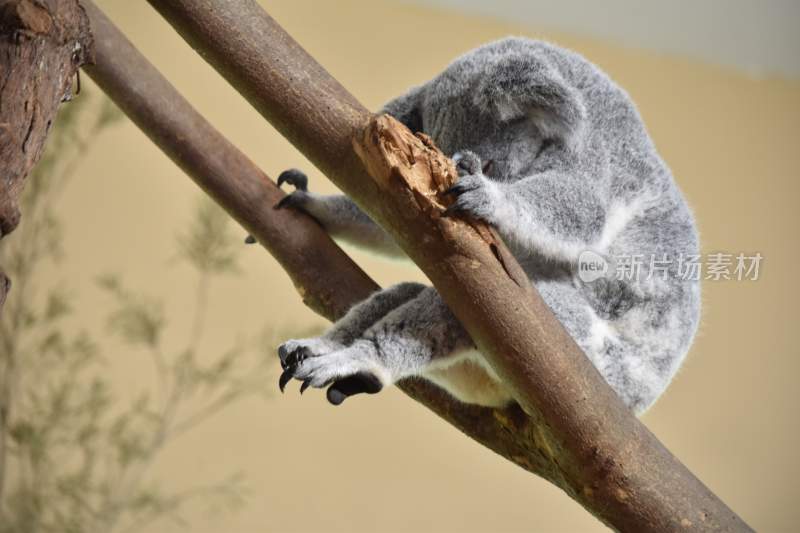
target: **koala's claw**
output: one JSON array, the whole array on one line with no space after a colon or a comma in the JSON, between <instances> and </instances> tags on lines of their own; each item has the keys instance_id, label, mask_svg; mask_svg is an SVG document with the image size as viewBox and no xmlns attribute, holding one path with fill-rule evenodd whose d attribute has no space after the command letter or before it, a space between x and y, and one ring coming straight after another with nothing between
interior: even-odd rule
<instances>
[{"instance_id":1,"label":"koala's claw","mask_svg":"<svg viewBox=\"0 0 800 533\"><path fill-rule=\"evenodd\" d=\"M490 222L498 201L498 192L495 185L487 178L481 174L473 174L460 177L455 184L446 190L444 194L455 198L442 214L441 217L451 217L457 214L464 214L474 218Z\"/></svg>"},{"instance_id":2,"label":"koala's claw","mask_svg":"<svg viewBox=\"0 0 800 533\"><path fill-rule=\"evenodd\" d=\"M452 158L456 165L456 169L459 176L464 176L469 175L480 174L482 170L481 158L473 152L469 151L464 151L462 152L457 152Z\"/></svg>"},{"instance_id":3,"label":"koala's claw","mask_svg":"<svg viewBox=\"0 0 800 533\"><path fill-rule=\"evenodd\" d=\"M277 183L279 188L283 183L287 183L295 187L295 190L281 199L274 207L275 209L290 208L301 208L307 199L308 187L308 179L305 173L297 169L290 169L281 173L278 178Z\"/></svg>"},{"instance_id":4,"label":"koala's claw","mask_svg":"<svg viewBox=\"0 0 800 533\"><path fill-rule=\"evenodd\" d=\"M279 388L282 394L284 392L286 385L292 378L296 369L296 366L287 366L284 370L279 378Z\"/></svg>"},{"instance_id":5,"label":"koala's claw","mask_svg":"<svg viewBox=\"0 0 800 533\"><path fill-rule=\"evenodd\" d=\"M442 193L450 196L458 196L466 192L474 190L478 188L479 184L473 182L469 182L465 180L460 180Z\"/></svg>"},{"instance_id":6,"label":"koala's claw","mask_svg":"<svg viewBox=\"0 0 800 533\"><path fill-rule=\"evenodd\" d=\"M285 369L289 366L299 364L307 359L327 354L345 348L340 343L323 337L316 338L296 339L288 340L278 347L278 354L280 361L281 367Z\"/></svg>"},{"instance_id":7,"label":"koala's claw","mask_svg":"<svg viewBox=\"0 0 800 533\"><path fill-rule=\"evenodd\" d=\"M361 393L375 394L383 388L383 384L376 373L381 368L375 364L374 355L360 347L341 348L323 355L316 353L324 344L312 350L305 343L321 342L318 338L304 341L290 341L280 347L278 351L283 370L278 382L280 390L284 392L286 385L293 379L301 380L300 393L305 392L309 387L320 388L328 387L327 398L334 405L339 405L349 396Z\"/></svg>"},{"instance_id":8,"label":"koala's claw","mask_svg":"<svg viewBox=\"0 0 800 533\"><path fill-rule=\"evenodd\" d=\"M305 173L297 169L290 169L282 172L279 176L277 182L279 188L283 183L287 183L295 187L296 190L300 190L306 192L308 191L308 179Z\"/></svg>"},{"instance_id":9,"label":"koala's claw","mask_svg":"<svg viewBox=\"0 0 800 533\"><path fill-rule=\"evenodd\" d=\"M305 346L300 346L291 350L287 349L285 345L282 345L279 349L279 356L282 368L286 368L290 366L301 364L306 358L315 356L311 349Z\"/></svg>"},{"instance_id":10,"label":"koala's claw","mask_svg":"<svg viewBox=\"0 0 800 533\"><path fill-rule=\"evenodd\" d=\"M274 207L275 209L292 208L301 208L307 197L305 191L298 189L287 195L282 198Z\"/></svg>"}]
</instances>

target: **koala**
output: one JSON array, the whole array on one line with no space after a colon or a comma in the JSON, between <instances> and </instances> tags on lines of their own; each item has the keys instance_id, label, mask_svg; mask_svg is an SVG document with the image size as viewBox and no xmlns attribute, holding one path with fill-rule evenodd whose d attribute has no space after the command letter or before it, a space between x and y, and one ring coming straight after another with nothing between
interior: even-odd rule
<instances>
[{"instance_id":1,"label":"koala","mask_svg":"<svg viewBox=\"0 0 800 533\"><path fill-rule=\"evenodd\" d=\"M415 132L424 132L456 162L459 178L448 194L454 199L446 215L483 221L495 228L553 312L615 392L636 414L645 411L663 392L684 359L696 331L700 314L700 281L682 276L678 258L698 257L698 237L694 219L666 164L661 160L630 97L605 74L578 54L545 42L513 37L481 46L456 59L438 76L388 103L382 108ZM327 387L327 399L336 406L355 393L375 393L403 378L417 376L435 383L463 402L498 408L514 400L435 289L418 283L401 283L379 291L356 305L322 337L288 340L277 349L283 371L279 381L281 391L292 378L302 382L300 390ZM335 239L394 257L404 254L391 237L344 195L323 196L308 191L306 175L296 169L281 173L277 184L288 183L296 188L275 207L299 209L316 219ZM620 258L670 258L657 275L619 275ZM587 253L606 262L607 273L591 280L582 274L580 259Z\"/></svg>"}]
</instances>

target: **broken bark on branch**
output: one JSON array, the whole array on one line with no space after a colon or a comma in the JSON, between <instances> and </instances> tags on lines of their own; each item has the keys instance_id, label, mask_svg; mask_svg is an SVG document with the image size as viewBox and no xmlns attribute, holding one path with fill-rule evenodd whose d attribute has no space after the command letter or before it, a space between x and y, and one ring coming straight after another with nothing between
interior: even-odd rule
<instances>
[{"instance_id":1,"label":"broken bark on branch","mask_svg":"<svg viewBox=\"0 0 800 533\"><path fill-rule=\"evenodd\" d=\"M665 449L623 405L556 320L495 235L486 228L440 218L441 208L437 193L454 179L452 164L426 139L417 138L389 117L374 118L251 0L167 0L150 2L292 142L390 232L431 279L530 417L514 409L494 412L451 404L458 425L458 413L477 413L469 422L486 422L485 426L467 428L471 435L518 464L549 479L610 526L623 530L648 531L697 530L747 530L747 526ZM114 46L110 46L107 58L99 58L92 75L125 107L125 85L102 79L101 69L111 78L125 74L103 64L128 60L114 55ZM226 207L262 240L251 214L245 216L242 198L234 193ZM166 135L159 142L178 142ZM182 112L170 107L168 114L178 115ZM126 112L136 113L132 103ZM227 167L219 177L230 175Z\"/></svg>"}]
</instances>

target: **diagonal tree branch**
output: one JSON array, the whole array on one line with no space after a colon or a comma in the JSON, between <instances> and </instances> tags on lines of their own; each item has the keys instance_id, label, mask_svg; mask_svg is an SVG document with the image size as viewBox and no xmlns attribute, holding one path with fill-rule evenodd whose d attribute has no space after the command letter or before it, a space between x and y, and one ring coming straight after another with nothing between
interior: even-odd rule
<instances>
[{"instance_id":1,"label":"diagonal tree branch","mask_svg":"<svg viewBox=\"0 0 800 533\"><path fill-rule=\"evenodd\" d=\"M133 46L94 4L84 0L84 6L89 14L96 43L96 64L85 67L86 71L142 131L201 187L264 245L289 274L306 304L319 314L331 320L341 317L351 306L379 288L330 238L312 218L294 211L270 209L284 196L278 187L242 153L209 124ZM402 390L471 437L527 469L536 472L549 465L530 444L534 441L527 434L535 430L518 406L498 411L463 404L454 400L436 386L421 380L407 380L399 385Z\"/></svg>"},{"instance_id":2,"label":"diagonal tree branch","mask_svg":"<svg viewBox=\"0 0 800 533\"><path fill-rule=\"evenodd\" d=\"M514 409L494 412L440 403L434 408L463 429L468 420L467 432L510 459L551 480L606 523L622 530L661 531L684 529L707 530L744 530L748 527L681 464L626 409L559 324L491 229L439 218L443 206L437 194L455 178L451 163L426 138L419 139L388 117L373 117L251 0L166 0L150 2L270 120L275 126L388 230L431 279L531 418ZM126 88L112 79L125 74L105 64L116 61L131 69L129 53L120 57L112 42L104 59L98 46L98 65L91 73L134 119L137 104L126 101ZM205 186L263 242L268 230L253 223L258 213L246 214L242 198ZM177 151L173 157L190 170ZM183 115L172 106L166 114ZM168 135L154 136L167 145ZM220 179L231 171L229 167L219 174Z\"/></svg>"}]
</instances>

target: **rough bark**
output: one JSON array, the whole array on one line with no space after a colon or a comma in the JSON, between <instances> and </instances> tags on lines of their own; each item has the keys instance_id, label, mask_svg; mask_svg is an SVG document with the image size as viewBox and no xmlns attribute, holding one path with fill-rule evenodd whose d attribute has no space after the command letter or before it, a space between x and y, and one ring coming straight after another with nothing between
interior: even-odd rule
<instances>
[{"instance_id":1,"label":"rough bark","mask_svg":"<svg viewBox=\"0 0 800 533\"><path fill-rule=\"evenodd\" d=\"M60 103L70 97L75 73L91 54L92 44L87 17L76 0L0 0L0 160L2 164L0 179L0 239L15 229L20 219L19 199L26 177L41 155L46 138ZM9 285L6 275L0 274L0 304L4 301Z\"/></svg>"},{"instance_id":2,"label":"rough bark","mask_svg":"<svg viewBox=\"0 0 800 533\"><path fill-rule=\"evenodd\" d=\"M433 408L469 434L516 463L551 480L606 523L621 530L640 531L701 530L747 530L747 526L683 466L627 411L539 298L501 242L488 228L440 218L442 203L437 194L454 179L452 164L425 138L417 138L389 117L373 117L251 0L166 0L151 3L286 136L389 231L427 274L514 393L527 415L517 408L498 411L461 406L444 397ZM117 100L124 102L125 84L102 79L123 75L104 63L120 61L111 45L106 58L99 55L93 74ZM142 96L139 111L131 104L126 112L147 114L147 101L164 95ZM262 242L269 232L240 217ZM227 206L236 216L245 217L238 196ZM284 247L282 253L296 253Z\"/></svg>"},{"instance_id":3,"label":"rough bark","mask_svg":"<svg viewBox=\"0 0 800 533\"><path fill-rule=\"evenodd\" d=\"M80 66L91 58L92 42L88 18L77 0L0 0L0 239L14 230L20 221L19 199L27 176L40 157L49 131L61 102L71 97L73 80ZM10 415L10 398L4 395L0 399L0 497L2 496L6 454L5 427ZM0 268L0 314L12 283Z\"/></svg>"}]
</instances>

